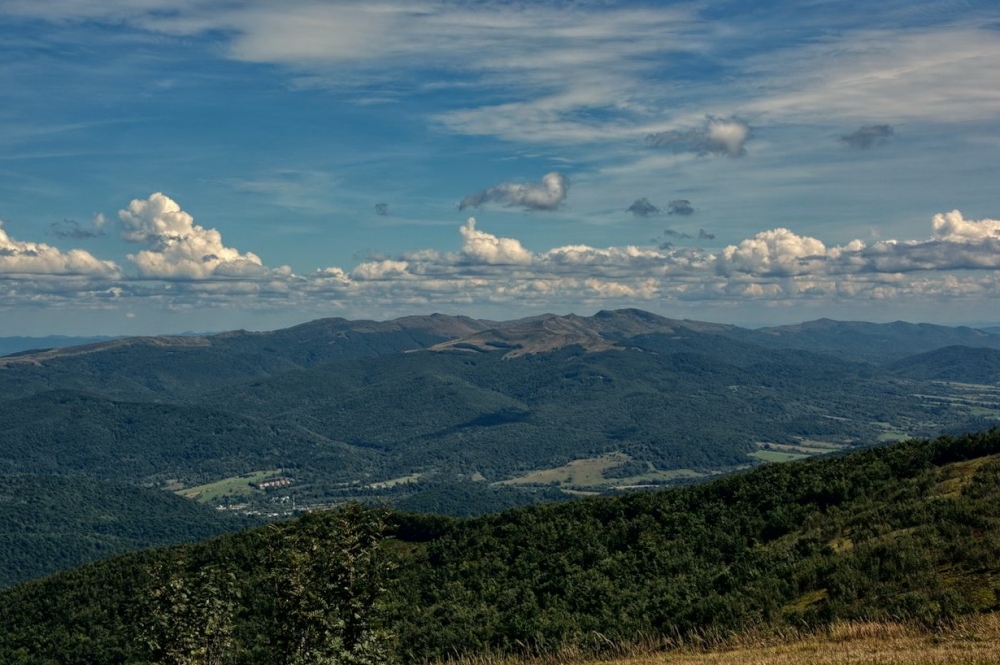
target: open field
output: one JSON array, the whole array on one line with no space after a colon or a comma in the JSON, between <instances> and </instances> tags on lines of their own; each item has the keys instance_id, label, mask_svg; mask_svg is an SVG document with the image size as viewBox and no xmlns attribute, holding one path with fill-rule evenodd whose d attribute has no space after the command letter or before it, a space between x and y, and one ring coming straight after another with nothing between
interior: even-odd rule
<instances>
[{"instance_id":1,"label":"open field","mask_svg":"<svg viewBox=\"0 0 1000 665\"><path fill-rule=\"evenodd\" d=\"M502 481L496 484L503 485L557 485L563 487L580 487L603 488L641 485L682 479L699 478L707 475L690 469L675 469L663 471L651 470L647 473L621 478L606 478L604 472L631 460L630 456L623 453L616 452L589 458L574 460L563 466L531 472L522 476Z\"/></svg>"},{"instance_id":2,"label":"open field","mask_svg":"<svg viewBox=\"0 0 1000 665\"><path fill-rule=\"evenodd\" d=\"M385 489L395 487L395 486L418 482L423 475L422 473L413 473L407 475L379 482L373 483L367 486L370 489Z\"/></svg>"},{"instance_id":3,"label":"open field","mask_svg":"<svg viewBox=\"0 0 1000 665\"><path fill-rule=\"evenodd\" d=\"M931 381L928 386L940 389L940 392L929 393L916 393L912 396L931 405L946 405L953 408L960 408L965 410L971 415L991 419L1000 419L1000 387L992 385L975 384L952 381Z\"/></svg>"},{"instance_id":4,"label":"open field","mask_svg":"<svg viewBox=\"0 0 1000 665\"><path fill-rule=\"evenodd\" d=\"M848 445L841 442L795 437L799 440L799 444L785 444L770 442L756 442L757 450L749 455L764 462L783 462L799 460L812 456L828 454L846 449Z\"/></svg>"},{"instance_id":5,"label":"open field","mask_svg":"<svg viewBox=\"0 0 1000 665\"><path fill-rule=\"evenodd\" d=\"M250 487L250 483L255 483L282 474L281 468L271 470L264 470L223 479L212 483L174 491L175 493L186 498L197 500L203 504L227 495L234 496L244 496L258 491Z\"/></svg>"},{"instance_id":6,"label":"open field","mask_svg":"<svg viewBox=\"0 0 1000 665\"><path fill-rule=\"evenodd\" d=\"M749 454L750 456L766 462L780 462L793 461L806 458L810 456L809 454L769 450L760 450Z\"/></svg>"},{"instance_id":7,"label":"open field","mask_svg":"<svg viewBox=\"0 0 1000 665\"><path fill-rule=\"evenodd\" d=\"M739 635L711 648L688 645L668 650L644 648L624 648L618 656L595 659L572 653L540 658L489 657L456 661L450 665L995 665L1000 664L1000 615L989 614L962 621L944 629L930 630L919 626L877 623L838 623L812 634L764 637L756 635Z\"/></svg>"}]
</instances>

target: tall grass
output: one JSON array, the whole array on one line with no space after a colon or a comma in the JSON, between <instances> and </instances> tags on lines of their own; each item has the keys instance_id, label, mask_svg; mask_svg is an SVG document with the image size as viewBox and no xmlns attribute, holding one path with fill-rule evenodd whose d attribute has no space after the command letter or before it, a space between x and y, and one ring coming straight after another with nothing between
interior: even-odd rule
<instances>
[{"instance_id":1,"label":"tall grass","mask_svg":"<svg viewBox=\"0 0 1000 665\"><path fill-rule=\"evenodd\" d=\"M809 631L786 627L780 630L751 631L725 636L695 636L680 640L647 640L631 644L604 644L601 656L595 657L592 647L572 647L553 653L540 653L528 645L522 645L522 653L515 655L487 655L453 659L437 665L1000 665L1000 614L985 614L959 620L934 628L912 623L838 622L821 629Z\"/></svg>"}]
</instances>

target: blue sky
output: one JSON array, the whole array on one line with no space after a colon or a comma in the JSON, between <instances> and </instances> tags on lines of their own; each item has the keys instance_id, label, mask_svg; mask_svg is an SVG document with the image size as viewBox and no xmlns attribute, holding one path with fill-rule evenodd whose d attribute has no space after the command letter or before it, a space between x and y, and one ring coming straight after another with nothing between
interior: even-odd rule
<instances>
[{"instance_id":1,"label":"blue sky","mask_svg":"<svg viewBox=\"0 0 1000 665\"><path fill-rule=\"evenodd\" d=\"M238 0L0 0L0 335L125 334L277 327L324 316L383 318L436 311L502 319L547 312L589 314L605 308L638 307L670 316L756 325L818 318L983 323L1000 321L1000 14L993 2L497 2L341 2Z\"/></svg>"}]
</instances>

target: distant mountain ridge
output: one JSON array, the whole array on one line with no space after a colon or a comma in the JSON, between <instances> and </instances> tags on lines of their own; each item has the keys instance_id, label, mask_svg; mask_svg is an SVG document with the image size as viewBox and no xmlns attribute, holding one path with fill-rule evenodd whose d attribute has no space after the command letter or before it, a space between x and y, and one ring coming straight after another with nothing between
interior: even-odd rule
<instances>
[{"instance_id":1,"label":"distant mountain ridge","mask_svg":"<svg viewBox=\"0 0 1000 665\"><path fill-rule=\"evenodd\" d=\"M504 350L508 357L547 352L575 345L590 351L603 351L619 346L619 341L647 334L673 334L680 330L709 335L717 335L774 348L796 348L848 358L875 361L924 352L951 345L1000 348L1000 334L971 328L897 322L882 324L821 319L792 325L747 329L732 325L672 319L634 308L600 311L591 316L545 314L528 318L502 322L439 314L411 316L385 321L326 318L275 331L257 332L238 330L209 335L133 337L105 339L69 346L58 345L32 352L21 349L16 356L0 357L0 368L21 364L34 364L86 354L125 353L132 347L146 347L168 351L206 349L239 357L265 353L282 358L288 367L307 367L324 361L418 349L484 351Z\"/></svg>"},{"instance_id":2,"label":"distant mountain ridge","mask_svg":"<svg viewBox=\"0 0 1000 665\"><path fill-rule=\"evenodd\" d=\"M550 315L523 322L515 322L502 327L492 328L435 345L432 351L471 350L486 352L503 350L507 359L533 353L544 353L571 346L578 346L587 351L596 352L622 347L623 340L647 334L671 334L680 329L704 333L725 333L733 330L733 326L670 319L637 309L626 309L613 311L602 310L591 317Z\"/></svg>"},{"instance_id":3,"label":"distant mountain ridge","mask_svg":"<svg viewBox=\"0 0 1000 665\"><path fill-rule=\"evenodd\" d=\"M821 319L794 325L780 326L758 329L753 339L759 343L783 347L806 348L813 351L872 361L886 360L954 345L977 347L1000 348L1000 335L966 326L952 327L921 323L917 324L899 321L881 324L854 321L850 322Z\"/></svg>"},{"instance_id":4,"label":"distant mountain ridge","mask_svg":"<svg viewBox=\"0 0 1000 665\"><path fill-rule=\"evenodd\" d=\"M82 337L70 336L52 336L38 337L13 336L9 337L0 337L0 357L31 351L39 351L62 347L75 346L110 340L114 338L109 336Z\"/></svg>"},{"instance_id":5,"label":"distant mountain ridge","mask_svg":"<svg viewBox=\"0 0 1000 665\"><path fill-rule=\"evenodd\" d=\"M880 362L954 345L1000 349L1000 334L963 326L951 327L931 324L847 322L822 319L792 325L747 329L732 325L672 319L636 309L603 310L590 317L549 315L526 322L490 328L432 346L433 351L503 351L509 359L532 353L543 353L575 345L593 353L627 346L626 340L650 334L697 334L712 335L771 348L796 349L827 354L849 360Z\"/></svg>"}]
</instances>

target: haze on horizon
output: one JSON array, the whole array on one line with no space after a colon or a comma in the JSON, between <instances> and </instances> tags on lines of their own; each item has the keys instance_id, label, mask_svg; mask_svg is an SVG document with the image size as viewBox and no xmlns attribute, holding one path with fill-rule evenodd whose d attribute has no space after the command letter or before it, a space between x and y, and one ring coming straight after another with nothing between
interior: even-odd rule
<instances>
[{"instance_id":1,"label":"haze on horizon","mask_svg":"<svg viewBox=\"0 0 1000 665\"><path fill-rule=\"evenodd\" d=\"M325 316L382 319L439 312L493 319L635 307L668 316L756 326L820 318L995 324L1000 287L1000 27L994 2L894 1L878 3L730 2L391 2L171 0L0 0L0 336L130 334L281 327Z\"/></svg>"}]
</instances>

